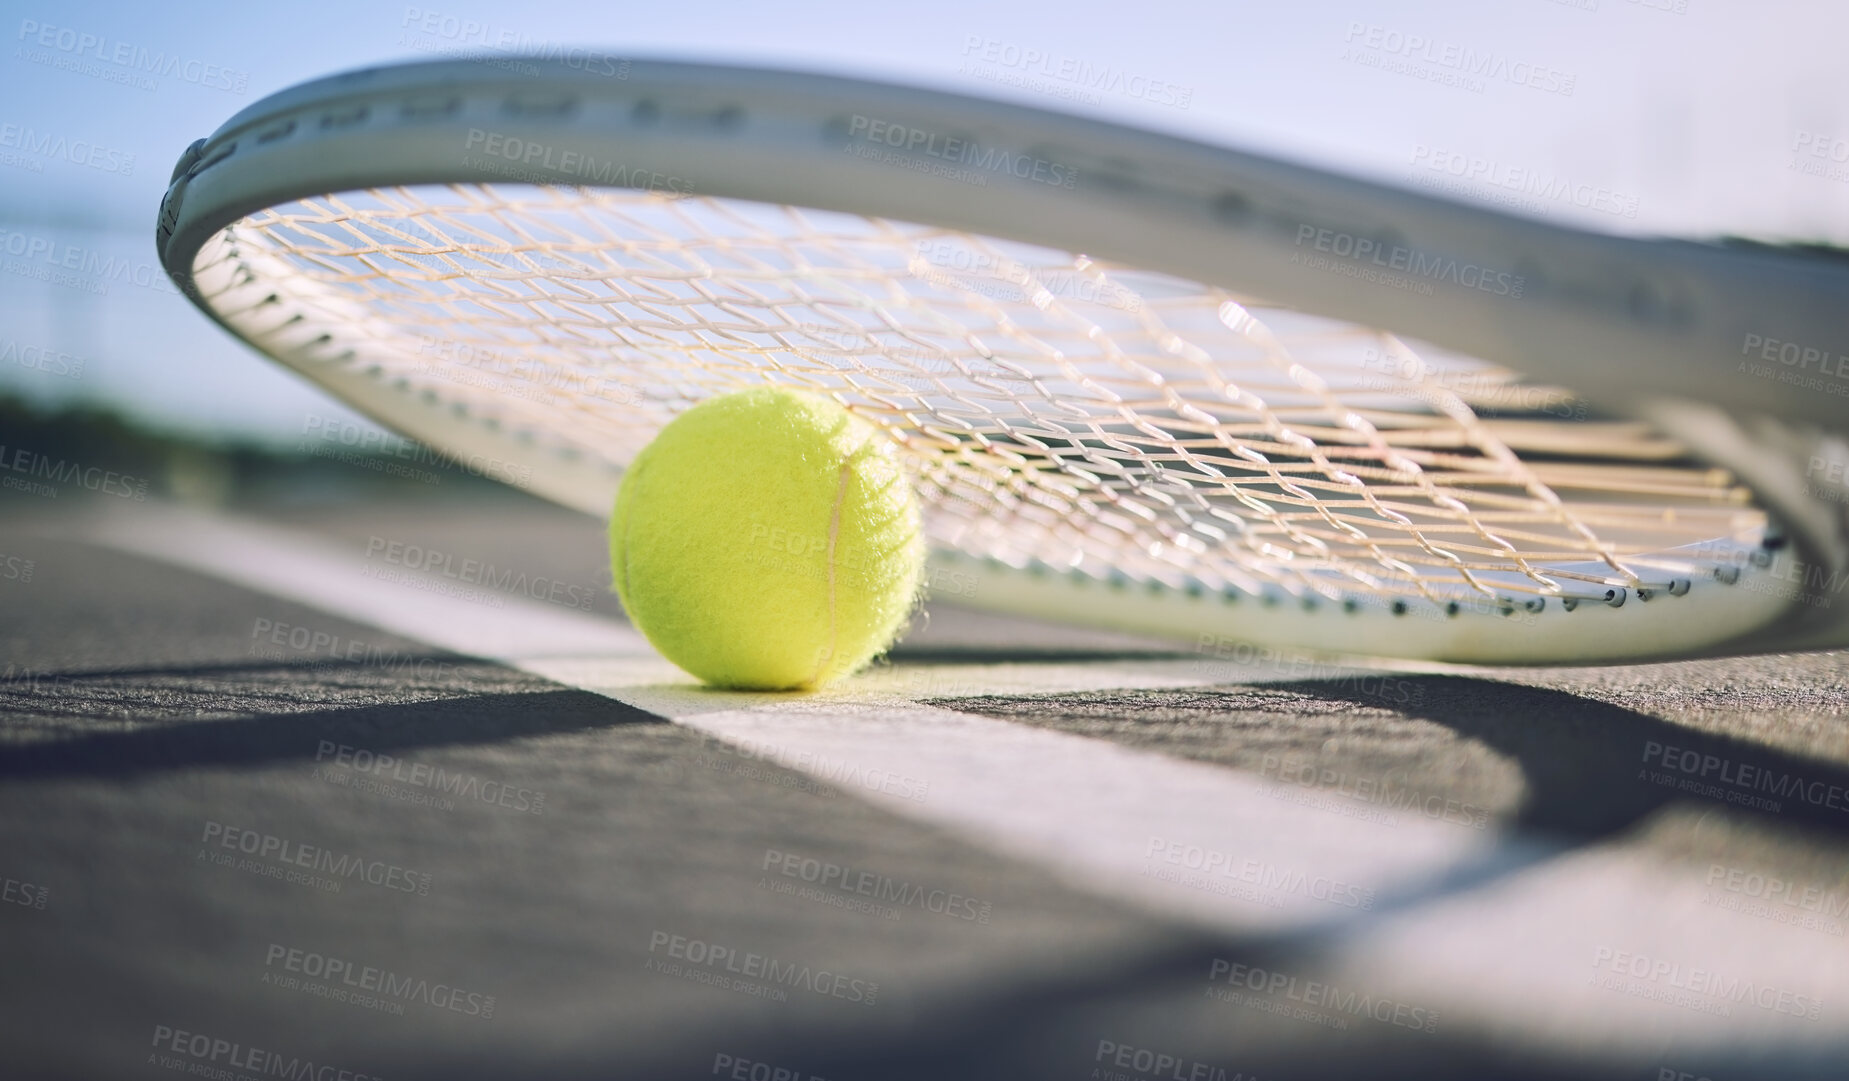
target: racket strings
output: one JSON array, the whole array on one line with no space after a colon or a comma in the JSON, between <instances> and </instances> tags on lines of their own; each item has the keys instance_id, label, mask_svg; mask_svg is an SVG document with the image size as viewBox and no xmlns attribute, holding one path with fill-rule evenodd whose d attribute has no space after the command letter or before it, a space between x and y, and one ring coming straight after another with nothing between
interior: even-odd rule
<instances>
[{"instance_id":1,"label":"racket strings","mask_svg":"<svg viewBox=\"0 0 1849 1081\"><path fill-rule=\"evenodd\" d=\"M336 194L260 211L226 229L200 255L258 281L275 302L239 308L228 289L219 314L261 345L265 334L338 341L346 358L405 390L456 404L477 422L624 463L677 411L716 394L769 381L832 395L885 428L908 453L928 504L927 529L937 545L1019 566L1277 598L1502 603L1510 597L1599 597L1605 587L1656 588L1709 570L1719 551L1756 542L1765 522L1729 474L1691 463L1682 447L1640 423L1600 419L1569 393L1463 357L1182 280L1067 253L923 226L797 208L609 190L456 185Z\"/></svg>"}]
</instances>

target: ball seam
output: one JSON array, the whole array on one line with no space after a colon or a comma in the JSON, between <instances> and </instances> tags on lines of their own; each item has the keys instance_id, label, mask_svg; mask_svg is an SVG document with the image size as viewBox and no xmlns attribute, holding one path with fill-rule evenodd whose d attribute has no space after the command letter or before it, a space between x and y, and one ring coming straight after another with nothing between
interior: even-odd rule
<instances>
[{"instance_id":1,"label":"ball seam","mask_svg":"<svg viewBox=\"0 0 1849 1081\"><path fill-rule=\"evenodd\" d=\"M826 651L819 657L816 672L810 684L819 684L827 666L833 663L838 646L838 632L836 606L836 554L841 512L844 503L854 456L850 455L840 467L837 489L831 511L826 552L828 632Z\"/></svg>"}]
</instances>

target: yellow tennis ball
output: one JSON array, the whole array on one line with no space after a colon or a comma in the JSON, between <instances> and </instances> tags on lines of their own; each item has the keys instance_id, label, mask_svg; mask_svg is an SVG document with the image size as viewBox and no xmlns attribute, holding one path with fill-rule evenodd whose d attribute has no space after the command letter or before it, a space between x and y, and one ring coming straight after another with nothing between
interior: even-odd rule
<instances>
[{"instance_id":1,"label":"yellow tennis ball","mask_svg":"<svg viewBox=\"0 0 1849 1081\"><path fill-rule=\"evenodd\" d=\"M763 387L707 401L675 417L635 459L621 482L610 527L613 584L631 620L666 658L708 684L735 689L777 690L814 688L851 673L888 648L909 616L920 586L923 552L917 502L888 439L832 400L789 390Z\"/></svg>"}]
</instances>

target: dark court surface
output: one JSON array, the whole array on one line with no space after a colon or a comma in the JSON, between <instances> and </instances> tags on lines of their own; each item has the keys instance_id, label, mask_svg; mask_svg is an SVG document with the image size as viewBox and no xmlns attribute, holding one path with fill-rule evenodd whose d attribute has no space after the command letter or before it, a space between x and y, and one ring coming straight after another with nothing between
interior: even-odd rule
<instances>
[{"instance_id":1,"label":"dark court surface","mask_svg":"<svg viewBox=\"0 0 1849 1081\"><path fill-rule=\"evenodd\" d=\"M1333 943L1314 933L1218 933L1104 896L607 698L395 636L289 601L73 539L63 513L15 501L0 507L0 555L32 563L30 577L0 580L0 959L8 1077L752 1078L1186 1078L1190 1081L1310 1078L1825 1078L1846 1076L1849 1031L1786 1045L1535 1046L1488 1025L1331 1025L1221 1001L1202 991L1216 961L1313 976ZM1194 687L954 696L932 704L1290 783L1311 794L1479 821L1551 861L1604 844L1695 873L1720 865L1849 898L1849 813L1806 801L1758 809L1647 781L1648 757L1689 752L1849 787L1849 662L1838 653L1606 668L1395 672L1388 680L1316 674ZM502 505L270 506L250 512L360 551L384 538L502 562L543 563L558 580L600 590L605 576L598 522L513 500ZM1005 659L1019 665L1173 659L1176 647L943 609L893 657L897 666ZM886 902L805 881L809 864L897 884ZM1849 938L1824 928L1811 937L1819 970L1849 968ZM1521 964L1521 942L1479 944ZM588 610L620 619L612 599L598 591Z\"/></svg>"}]
</instances>

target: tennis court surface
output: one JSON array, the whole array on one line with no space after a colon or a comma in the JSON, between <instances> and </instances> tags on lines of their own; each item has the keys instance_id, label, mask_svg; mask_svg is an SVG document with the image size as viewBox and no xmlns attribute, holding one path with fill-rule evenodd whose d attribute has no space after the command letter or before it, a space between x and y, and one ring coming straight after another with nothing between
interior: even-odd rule
<instances>
[{"instance_id":1,"label":"tennis court surface","mask_svg":"<svg viewBox=\"0 0 1849 1081\"><path fill-rule=\"evenodd\" d=\"M1569 669L1354 668L1222 642L1156 642L989 615L953 603L982 573L948 582L890 662L826 694L785 696L705 692L653 655L608 594L600 522L509 494L488 499L256 504L210 511L157 501L11 498L0 521L4 852L8 1076L855 1079L1834 1078L1849 1059L1849 669L1840 653Z\"/></svg>"}]
</instances>

